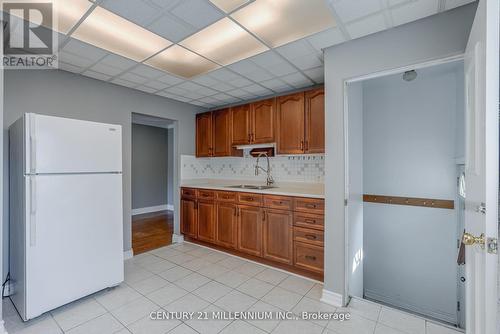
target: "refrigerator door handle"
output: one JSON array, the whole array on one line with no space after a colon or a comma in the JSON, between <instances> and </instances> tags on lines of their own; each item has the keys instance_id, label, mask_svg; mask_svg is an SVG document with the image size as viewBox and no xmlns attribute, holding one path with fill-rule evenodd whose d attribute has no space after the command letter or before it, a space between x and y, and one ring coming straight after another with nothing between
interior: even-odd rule
<instances>
[{"instance_id":1,"label":"refrigerator door handle","mask_svg":"<svg viewBox=\"0 0 500 334\"><path fill-rule=\"evenodd\" d=\"M30 173L34 174L35 172L36 174L36 143L35 122L35 116L33 114L29 119L29 121L30 131L29 129L30 136L29 134L30 142Z\"/></svg>"},{"instance_id":2,"label":"refrigerator door handle","mask_svg":"<svg viewBox=\"0 0 500 334\"><path fill-rule=\"evenodd\" d=\"M36 245L36 181L35 177L30 177L30 246L33 247Z\"/></svg>"}]
</instances>

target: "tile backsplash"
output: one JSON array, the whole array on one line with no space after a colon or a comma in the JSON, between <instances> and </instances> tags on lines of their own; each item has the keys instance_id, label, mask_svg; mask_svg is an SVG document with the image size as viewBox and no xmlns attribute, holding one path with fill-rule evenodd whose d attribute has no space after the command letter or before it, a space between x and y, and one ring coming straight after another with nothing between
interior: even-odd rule
<instances>
[{"instance_id":1,"label":"tile backsplash","mask_svg":"<svg viewBox=\"0 0 500 334\"><path fill-rule=\"evenodd\" d=\"M255 170L256 158L250 157L229 157L207 158L199 158L189 155L181 155L181 179L209 178L222 179L240 179L262 181L266 180L266 174L260 171L258 176L255 176ZM276 182L299 182L324 183L324 155L298 155L296 156L280 156L270 158L271 168L271 174ZM264 168L267 168L267 163L265 158L261 158L258 164Z\"/></svg>"}]
</instances>

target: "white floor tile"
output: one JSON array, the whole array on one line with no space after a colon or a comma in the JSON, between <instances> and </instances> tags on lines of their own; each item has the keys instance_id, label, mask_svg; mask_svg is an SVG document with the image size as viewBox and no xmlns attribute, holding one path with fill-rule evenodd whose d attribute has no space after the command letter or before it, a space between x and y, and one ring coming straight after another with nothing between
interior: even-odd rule
<instances>
[{"instance_id":1,"label":"white floor tile","mask_svg":"<svg viewBox=\"0 0 500 334\"><path fill-rule=\"evenodd\" d=\"M289 276L289 275L283 272L276 270L268 268L263 271L257 274L255 277L256 278L271 284L276 285L280 283Z\"/></svg>"},{"instance_id":2,"label":"white floor tile","mask_svg":"<svg viewBox=\"0 0 500 334\"><path fill-rule=\"evenodd\" d=\"M258 328L249 324L244 321L233 321L230 325L224 328L220 333L223 334L235 334L233 333L242 334L263 334L267 333Z\"/></svg>"},{"instance_id":3,"label":"white floor tile","mask_svg":"<svg viewBox=\"0 0 500 334\"><path fill-rule=\"evenodd\" d=\"M213 251L207 248L206 248L201 247L194 250L188 251L187 254L197 257L202 257L213 253Z\"/></svg>"},{"instance_id":4,"label":"white floor tile","mask_svg":"<svg viewBox=\"0 0 500 334\"><path fill-rule=\"evenodd\" d=\"M232 291L216 301L214 304L219 307L227 311L234 312L240 312L245 311L251 307L251 306L257 302L257 299L235 290Z\"/></svg>"},{"instance_id":5,"label":"white floor tile","mask_svg":"<svg viewBox=\"0 0 500 334\"><path fill-rule=\"evenodd\" d=\"M108 311L103 307L93 298L89 297L69 304L59 308L51 312L52 315L61 328L65 331L77 326L106 313Z\"/></svg>"},{"instance_id":6,"label":"white floor tile","mask_svg":"<svg viewBox=\"0 0 500 334\"><path fill-rule=\"evenodd\" d=\"M399 330L386 326L382 324L378 323L376 326L374 334L406 334L406 332L403 332Z\"/></svg>"},{"instance_id":7,"label":"white floor tile","mask_svg":"<svg viewBox=\"0 0 500 334\"><path fill-rule=\"evenodd\" d=\"M144 295L148 294L161 288L171 283L168 282L168 281L156 275L155 275L141 281L129 284L133 289Z\"/></svg>"},{"instance_id":8,"label":"white floor tile","mask_svg":"<svg viewBox=\"0 0 500 334\"><path fill-rule=\"evenodd\" d=\"M169 332L167 333L170 334L197 334L197 332L195 330L183 323L182 324L176 327Z\"/></svg>"},{"instance_id":9,"label":"white floor tile","mask_svg":"<svg viewBox=\"0 0 500 334\"><path fill-rule=\"evenodd\" d=\"M237 268L233 271L235 271L250 277L254 276L259 273L265 270L267 268L266 267L250 262L248 262Z\"/></svg>"},{"instance_id":10,"label":"white floor tile","mask_svg":"<svg viewBox=\"0 0 500 334\"><path fill-rule=\"evenodd\" d=\"M274 286L270 284L263 281L261 281L257 279L251 278L236 288L238 290L246 294L256 298L259 299L261 298L274 288Z\"/></svg>"},{"instance_id":11,"label":"white floor tile","mask_svg":"<svg viewBox=\"0 0 500 334\"><path fill-rule=\"evenodd\" d=\"M407 313L399 311L384 307L382 307L379 318L380 323L393 328L397 329L402 330L410 334L425 334L425 320L419 318Z\"/></svg>"},{"instance_id":12,"label":"white floor tile","mask_svg":"<svg viewBox=\"0 0 500 334\"><path fill-rule=\"evenodd\" d=\"M323 327L308 321L300 320L288 320L286 321L282 321L276 328L272 333L275 334L301 334L305 333L312 334L321 334L323 331Z\"/></svg>"},{"instance_id":13,"label":"white floor tile","mask_svg":"<svg viewBox=\"0 0 500 334\"><path fill-rule=\"evenodd\" d=\"M340 334L373 334L376 326L376 322L360 316L355 314L351 314L351 319L342 321L336 320L332 320L328 323L327 327L331 334L335 333Z\"/></svg>"},{"instance_id":14,"label":"white floor tile","mask_svg":"<svg viewBox=\"0 0 500 334\"><path fill-rule=\"evenodd\" d=\"M218 264L229 269L233 270L237 268L242 266L247 263L247 262L243 260L236 257L229 257L225 259L218 262L216 263Z\"/></svg>"},{"instance_id":15,"label":"white floor tile","mask_svg":"<svg viewBox=\"0 0 500 334\"><path fill-rule=\"evenodd\" d=\"M186 262L183 264L181 265L184 267L191 270L196 271L200 269L209 265L210 265L210 263L204 260L199 258L195 258L194 260Z\"/></svg>"},{"instance_id":16,"label":"white floor tile","mask_svg":"<svg viewBox=\"0 0 500 334\"><path fill-rule=\"evenodd\" d=\"M211 253L201 257L204 260L208 262L215 263L216 263L223 260L228 258L229 256L223 253L219 252L215 252Z\"/></svg>"},{"instance_id":17,"label":"white floor tile","mask_svg":"<svg viewBox=\"0 0 500 334\"><path fill-rule=\"evenodd\" d=\"M171 312L196 312L200 311L209 305L209 303L199 297L192 294L188 294L184 296L165 306L164 307L165 310Z\"/></svg>"},{"instance_id":18,"label":"white floor tile","mask_svg":"<svg viewBox=\"0 0 500 334\"><path fill-rule=\"evenodd\" d=\"M276 320L276 316L272 319L266 320L246 320L251 324L267 332L272 332L279 324L280 320ZM272 312L274 315L277 312L283 312L280 309L272 305L266 303L262 301L259 301L251 307L248 311L251 312Z\"/></svg>"},{"instance_id":19,"label":"white floor tile","mask_svg":"<svg viewBox=\"0 0 500 334\"><path fill-rule=\"evenodd\" d=\"M95 298L98 302L108 310L112 310L122 306L132 301L141 297L141 295L137 292L128 286L124 284L116 287L97 294Z\"/></svg>"},{"instance_id":20,"label":"white floor tile","mask_svg":"<svg viewBox=\"0 0 500 334\"><path fill-rule=\"evenodd\" d=\"M172 268L158 274L158 275L167 280L171 282L177 281L178 280L192 273L192 271L182 267L178 266Z\"/></svg>"},{"instance_id":21,"label":"white floor tile","mask_svg":"<svg viewBox=\"0 0 500 334\"><path fill-rule=\"evenodd\" d=\"M168 332L182 323L178 320L172 320L174 319L166 320L154 320L150 319L149 315L145 317L129 325L128 324L128 329L134 334L163 334Z\"/></svg>"},{"instance_id":22,"label":"white floor tile","mask_svg":"<svg viewBox=\"0 0 500 334\"><path fill-rule=\"evenodd\" d=\"M214 279L223 275L230 271L226 268L217 264L211 264L198 270L197 271L198 273L208 277L212 279Z\"/></svg>"},{"instance_id":23,"label":"white floor tile","mask_svg":"<svg viewBox=\"0 0 500 334\"><path fill-rule=\"evenodd\" d=\"M168 284L168 285L147 295L147 299L148 298L160 306L164 306L184 296L189 293L187 291L171 283Z\"/></svg>"},{"instance_id":24,"label":"white floor tile","mask_svg":"<svg viewBox=\"0 0 500 334\"><path fill-rule=\"evenodd\" d=\"M311 313L313 312L332 313L336 311L335 307L307 297L303 297L300 301L291 311L300 316L302 312L307 312ZM312 319L308 320L315 323L323 327L327 326L329 320L312 320Z\"/></svg>"},{"instance_id":25,"label":"white floor tile","mask_svg":"<svg viewBox=\"0 0 500 334\"><path fill-rule=\"evenodd\" d=\"M145 265L141 265L143 268L153 273L157 274L161 272L165 271L176 266L177 265L169 261L162 259L161 260L156 262L147 264Z\"/></svg>"},{"instance_id":26,"label":"white floor tile","mask_svg":"<svg viewBox=\"0 0 500 334\"><path fill-rule=\"evenodd\" d=\"M353 298L350 302L347 309L350 313L355 313L371 320L378 321L379 315L382 308L380 305L366 301Z\"/></svg>"},{"instance_id":27,"label":"white floor tile","mask_svg":"<svg viewBox=\"0 0 500 334\"><path fill-rule=\"evenodd\" d=\"M212 303L229 293L232 289L229 287L215 281L213 281L204 285L193 291L193 295L194 294L211 303Z\"/></svg>"},{"instance_id":28,"label":"white floor tile","mask_svg":"<svg viewBox=\"0 0 500 334\"><path fill-rule=\"evenodd\" d=\"M181 265L185 263L193 260L197 258L195 257L185 253L182 253L182 254L171 257L170 256L167 260L176 264Z\"/></svg>"},{"instance_id":29,"label":"white floor tile","mask_svg":"<svg viewBox=\"0 0 500 334\"><path fill-rule=\"evenodd\" d=\"M107 313L99 317L89 321L79 326L74 328L67 332L69 334L111 334L116 332L122 329L123 325L121 324L113 317L108 313Z\"/></svg>"},{"instance_id":30,"label":"white floor tile","mask_svg":"<svg viewBox=\"0 0 500 334\"><path fill-rule=\"evenodd\" d=\"M34 319L27 322L24 322L19 318L15 320L13 319L4 319L5 323L5 327L9 334L37 334L41 333L48 334L61 334L62 331L53 318L49 315L43 315L39 317Z\"/></svg>"},{"instance_id":31,"label":"white floor tile","mask_svg":"<svg viewBox=\"0 0 500 334\"><path fill-rule=\"evenodd\" d=\"M233 321L227 320L204 320L194 319L186 322L187 325L202 334L215 334L220 332L224 328L229 325ZM212 304L202 311L207 312L210 314L213 312L223 312L223 310L219 308Z\"/></svg>"},{"instance_id":32,"label":"white floor tile","mask_svg":"<svg viewBox=\"0 0 500 334\"><path fill-rule=\"evenodd\" d=\"M143 253L135 256L129 260L135 264L142 266L154 263L162 260L161 258L154 255L148 252L147 253Z\"/></svg>"},{"instance_id":33,"label":"white floor tile","mask_svg":"<svg viewBox=\"0 0 500 334\"><path fill-rule=\"evenodd\" d=\"M230 271L220 276L215 278L215 280L230 287L235 288L240 285L251 277L232 271Z\"/></svg>"},{"instance_id":34,"label":"white floor tile","mask_svg":"<svg viewBox=\"0 0 500 334\"><path fill-rule=\"evenodd\" d=\"M275 288L265 295L261 300L265 302L275 306L283 310L290 311L296 306L302 297L301 295L286 290L279 287L275 287Z\"/></svg>"},{"instance_id":35,"label":"white floor tile","mask_svg":"<svg viewBox=\"0 0 500 334\"><path fill-rule=\"evenodd\" d=\"M167 260L172 257L183 254L181 253L183 252L178 251L173 248L169 246L165 247L163 247L152 251L153 254L166 260Z\"/></svg>"},{"instance_id":36,"label":"white floor tile","mask_svg":"<svg viewBox=\"0 0 500 334\"><path fill-rule=\"evenodd\" d=\"M182 243L180 244L175 244L171 246L175 249L175 250L187 253L196 249L203 248L201 247L193 244L187 243Z\"/></svg>"},{"instance_id":37,"label":"white floor tile","mask_svg":"<svg viewBox=\"0 0 500 334\"><path fill-rule=\"evenodd\" d=\"M322 296L323 288L323 284L317 283L315 283L313 287L306 295L306 297L317 300L320 300Z\"/></svg>"},{"instance_id":38,"label":"white floor tile","mask_svg":"<svg viewBox=\"0 0 500 334\"><path fill-rule=\"evenodd\" d=\"M192 291L209 282L211 280L210 279L197 273L193 273L191 274L176 281L175 280L175 284L184 289L188 291Z\"/></svg>"},{"instance_id":39,"label":"white floor tile","mask_svg":"<svg viewBox=\"0 0 500 334\"><path fill-rule=\"evenodd\" d=\"M426 321L426 334L459 334L464 333L456 329L445 326L440 325L429 321Z\"/></svg>"},{"instance_id":40,"label":"white floor tile","mask_svg":"<svg viewBox=\"0 0 500 334\"><path fill-rule=\"evenodd\" d=\"M312 281L302 278L295 276L289 276L278 285L278 286L282 288L298 294L305 295L313 287L315 283Z\"/></svg>"},{"instance_id":41,"label":"white floor tile","mask_svg":"<svg viewBox=\"0 0 500 334\"><path fill-rule=\"evenodd\" d=\"M112 311L111 312L115 318L119 320L123 324L127 326L128 325L148 315L152 312L158 310L160 307L145 297L142 297Z\"/></svg>"},{"instance_id":42,"label":"white floor tile","mask_svg":"<svg viewBox=\"0 0 500 334\"><path fill-rule=\"evenodd\" d=\"M130 283L139 281L149 277L153 275L153 273L143 268L138 265L132 265L130 266L126 266L125 269L125 282Z\"/></svg>"}]
</instances>

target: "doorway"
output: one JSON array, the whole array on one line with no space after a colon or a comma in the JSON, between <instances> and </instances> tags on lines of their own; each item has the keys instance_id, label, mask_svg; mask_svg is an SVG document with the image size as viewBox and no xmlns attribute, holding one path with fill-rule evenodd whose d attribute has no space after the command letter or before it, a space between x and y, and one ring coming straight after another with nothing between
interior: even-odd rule
<instances>
[{"instance_id":1,"label":"doorway","mask_svg":"<svg viewBox=\"0 0 500 334\"><path fill-rule=\"evenodd\" d=\"M347 290L349 297L369 300L454 326L465 328L463 269L457 264L458 242L463 231L463 215L459 212L463 204L459 199L458 179L463 169L465 148L464 83L463 60L449 62L347 83L348 176L346 186L349 196L346 212L348 228L348 265Z\"/></svg>"},{"instance_id":2,"label":"doorway","mask_svg":"<svg viewBox=\"0 0 500 334\"><path fill-rule=\"evenodd\" d=\"M133 113L132 118L132 247L135 255L172 244L174 212L174 200L173 196L174 182L174 121L157 117Z\"/></svg>"}]
</instances>

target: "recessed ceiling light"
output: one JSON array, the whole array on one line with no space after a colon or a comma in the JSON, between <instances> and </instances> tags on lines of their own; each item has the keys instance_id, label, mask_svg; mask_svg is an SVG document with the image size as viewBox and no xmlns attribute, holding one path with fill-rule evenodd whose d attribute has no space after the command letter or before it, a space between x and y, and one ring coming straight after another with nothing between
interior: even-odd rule
<instances>
[{"instance_id":1,"label":"recessed ceiling light","mask_svg":"<svg viewBox=\"0 0 500 334\"><path fill-rule=\"evenodd\" d=\"M243 26L266 42L269 46L277 47L312 34L335 26L335 22L324 0L309 0L305 1L289 0L257 0L230 15Z\"/></svg>"},{"instance_id":2,"label":"recessed ceiling light","mask_svg":"<svg viewBox=\"0 0 500 334\"><path fill-rule=\"evenodd\" d=\"M87 43L140 62L149 57L159 52L173 43L101 7L96 7L92 12L80 25L71 36Z\"/></svg>"},{"instance_id":3,"label":"recessed ceiling light","mask_svg":"<svg viewBox=\"0 0 500 334\"><path fill-rule=\"evenodd\" d=\"M227 13L231 12L236 9L249 2L251 0L210 0L211 2L222 10Z\"/></svg>"},{"instance_id":4,"label":"recessed ceiling light","mask_svg":"<svg viewBox=\"0 0 500 334\"><path fill-rule=\"evenodd\" d=\"M210 71L218 67L218 65L184 48L178 45L175 45L146 61L145 63L158 69L172 73L185 78L190 78Z\"/></svg>"},{"instance_id":5,"label":"recessed ceiling light","mask_svg":"<svg viewBox=\"0 0 500 334\"><path fill-rule=\"evenodd\" d=\"M224 18L182 41L180 44L201 55L222 65L227 65L252 56L267 50L267 47L229 18Z\"/></svg>"}]
</instances>

